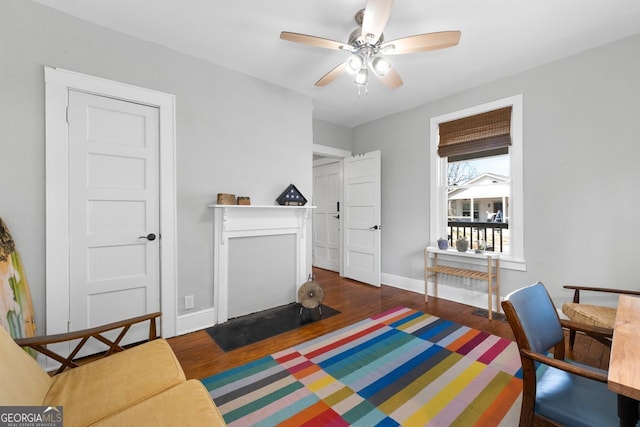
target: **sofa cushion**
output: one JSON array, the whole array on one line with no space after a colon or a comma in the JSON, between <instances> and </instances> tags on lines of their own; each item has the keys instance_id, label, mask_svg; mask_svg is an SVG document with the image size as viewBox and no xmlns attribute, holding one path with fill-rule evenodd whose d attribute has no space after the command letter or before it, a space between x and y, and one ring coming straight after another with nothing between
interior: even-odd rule
<instances>
[{"instance_id":1,"label":"sofa cushion","mask_svg":"<svg viewBox=\"0 0 640 427\"><path fill-rule=\"evenodd\" d=\"M148 427L167 426L195 427L208 426L226 426L222 416L213 402L206 388L198 380L189 380L135 405L125 409L109 417L103 419L93 425L103 427L111 426L116 427L125 426Z\"/></svg>"},{"instance_id":2,"label":"sofa cushion","mask_svg":"<svg viewBox=\"0 0 640 427\"><path fill-rule=\"evenodd\" d=\"M52 378L38 365L37 361L15 343L10 335L4 328L0 326L0 377L2 385L0 389L0 401L2 405L41 405L46 394L52 383Z\"/></svg>"},{"instance_id":3,"label":"sofa cushion","mask_svg":"<svg viewBox=\"0 0 640 427\"><path fill-rule=\"evenodd\" d=\"M66 371L54 377L52 386L43 401L44 405L63 406L64 422L65 427L86 426L185 381L184 373L172 350L166 341L158 339Z\"/></svg>"}]
</instances>

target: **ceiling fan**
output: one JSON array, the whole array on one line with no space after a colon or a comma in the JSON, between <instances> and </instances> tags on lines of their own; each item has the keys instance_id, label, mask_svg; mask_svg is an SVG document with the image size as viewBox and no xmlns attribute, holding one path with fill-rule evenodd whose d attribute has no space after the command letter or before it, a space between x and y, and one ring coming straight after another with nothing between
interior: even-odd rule
<instances>
[{"instance_id":1,"label":"ceiling fan","mask_svg":"<svg viewBox=\"0 0 640 427\"><path fill-rule=\"evenodd\" d=\"M352 54L348 59L331 70L319 79L314 85L322 87L327 85L346 72L354 76L354 82L359 89L364 88L366 93L369 77L369 70L390 89L396 89L404 83L385 55L393 55L404 54L441 49L457 45L461 36L461 31L447 31L421 34L388 41L384 40L383 31L389 19L394 0L368 0L365 8L357 12L354 18L359 27L354 30L350 35L347 43L304 34L283 31L280 35L281 39L313 46L329 49L341 50Z\"/></svg>"}]
</instances>

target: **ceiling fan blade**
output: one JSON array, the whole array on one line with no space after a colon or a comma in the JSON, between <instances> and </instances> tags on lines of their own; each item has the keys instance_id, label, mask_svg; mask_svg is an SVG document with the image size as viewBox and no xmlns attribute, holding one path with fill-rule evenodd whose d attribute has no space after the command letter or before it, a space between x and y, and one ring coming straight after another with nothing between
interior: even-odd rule
<instances>
[{"instance_id":1,"label":"ceiling fan blade","mask_svg":"<svg viewBox=\"0 0 640 427\"><path fill-rule=\"evenodd\" d=\"M368 0L364 12L362 27L362 33L363 41L369 41L372 45L376 43L383 31L389 19L393 5L394 0Z\"/></svg>"},{"instance_id":2,"label":"ceiling fan blade","mask_svg":"<svg viewBox=\"0 0 640 427\"><path fill-rule=\"evenodd\" d=\"M345 61L328 72L321 78L315 83L315 86L323 87L327 85L346 72L346 63Z\"/></svg>"},{"instance_id":3,"label":"ceiling fan blade","mask_svg":"<svg viewBox=\"0 0 640 427\"><path fill-rule=\"evenodd\" d=\"M393 67L384 76L379 79L385 84L385 85L391 89L395 89L403 85L402 79L398 73Z\"/></svg>"},{"instance_id":4,"label":"ceiling fan blade","mask_svg":"<svg viewBox=\"0 0 640 427\"><path fill-rule=\"evenodd\" d=\"M404 54L441 49L454 46L458 44L460 39L461 31L445 31L416 35L390 41L383 43L380 50L386 55Z\"/></svg>"},{"instance_id":5,"label":"ceiling fan blade","mask_svg":"<svg viewBox=\"0 0 640 427\"><path fill-rule=\"evenodd\" d=\"M350 47L344 43L324 38L297 33L283 31L280 35L281 39L293 42L314 46L322 48L340 50Z\"/></svg>"},{"instance_id":6,"label":"ceiling fan blade","mask_svg":"<svg viewBox=\"0 0 640 427\"><path fill-rule=\"evenodd\" d=\"M371 64L369 64L369 69L371 70L371 74L373 74L383 83L390 89L395 89L403 85L402 79L397 71L393 67L388 70L384 76L380 76L375 70Z\"/></svg>"}]
</instances>

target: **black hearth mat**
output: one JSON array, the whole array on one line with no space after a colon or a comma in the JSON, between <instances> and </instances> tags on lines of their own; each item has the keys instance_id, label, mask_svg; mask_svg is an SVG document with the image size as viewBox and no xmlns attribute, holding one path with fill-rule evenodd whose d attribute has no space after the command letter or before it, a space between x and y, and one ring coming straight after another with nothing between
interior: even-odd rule
<instances>
[{"instance_id":1,"label":"black hearth mat","mask_svg":"<svg viewBox=\"0 0 640 427\"><path fill-rule=\"evenodd\" d=\"M206 329L206 331L225 352L237 349L244 346L270 338L274 336L297 328L306 324L330 317L341 312L321 304L321 316L318 309L303 309L300 315L300 306L297 302L286 305L243 316L231 319L224 323Z\"/></svg>"}]
</instances>

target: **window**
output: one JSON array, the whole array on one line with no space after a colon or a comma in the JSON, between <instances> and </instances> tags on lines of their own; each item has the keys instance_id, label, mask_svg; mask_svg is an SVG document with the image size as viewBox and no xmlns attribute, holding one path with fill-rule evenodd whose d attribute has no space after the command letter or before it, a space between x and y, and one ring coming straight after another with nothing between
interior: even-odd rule
<instances>
[{"instance_id":1,"label":"window","mask_svg":"<svg viewBox=\"0 0 640 427\"><path fill-rule=\"evenodd\" d=\"M463 235L470 239L473 247L481 240L490 248L503 254L501 265L506 268L524 270L522 168L523 139L522 134L522 95L507 98L432 118L430 134L430 187L431 191L430 206L431 221L430 234L431 244L441 237L453 239Z\"/></svg>"}]
</instances>

